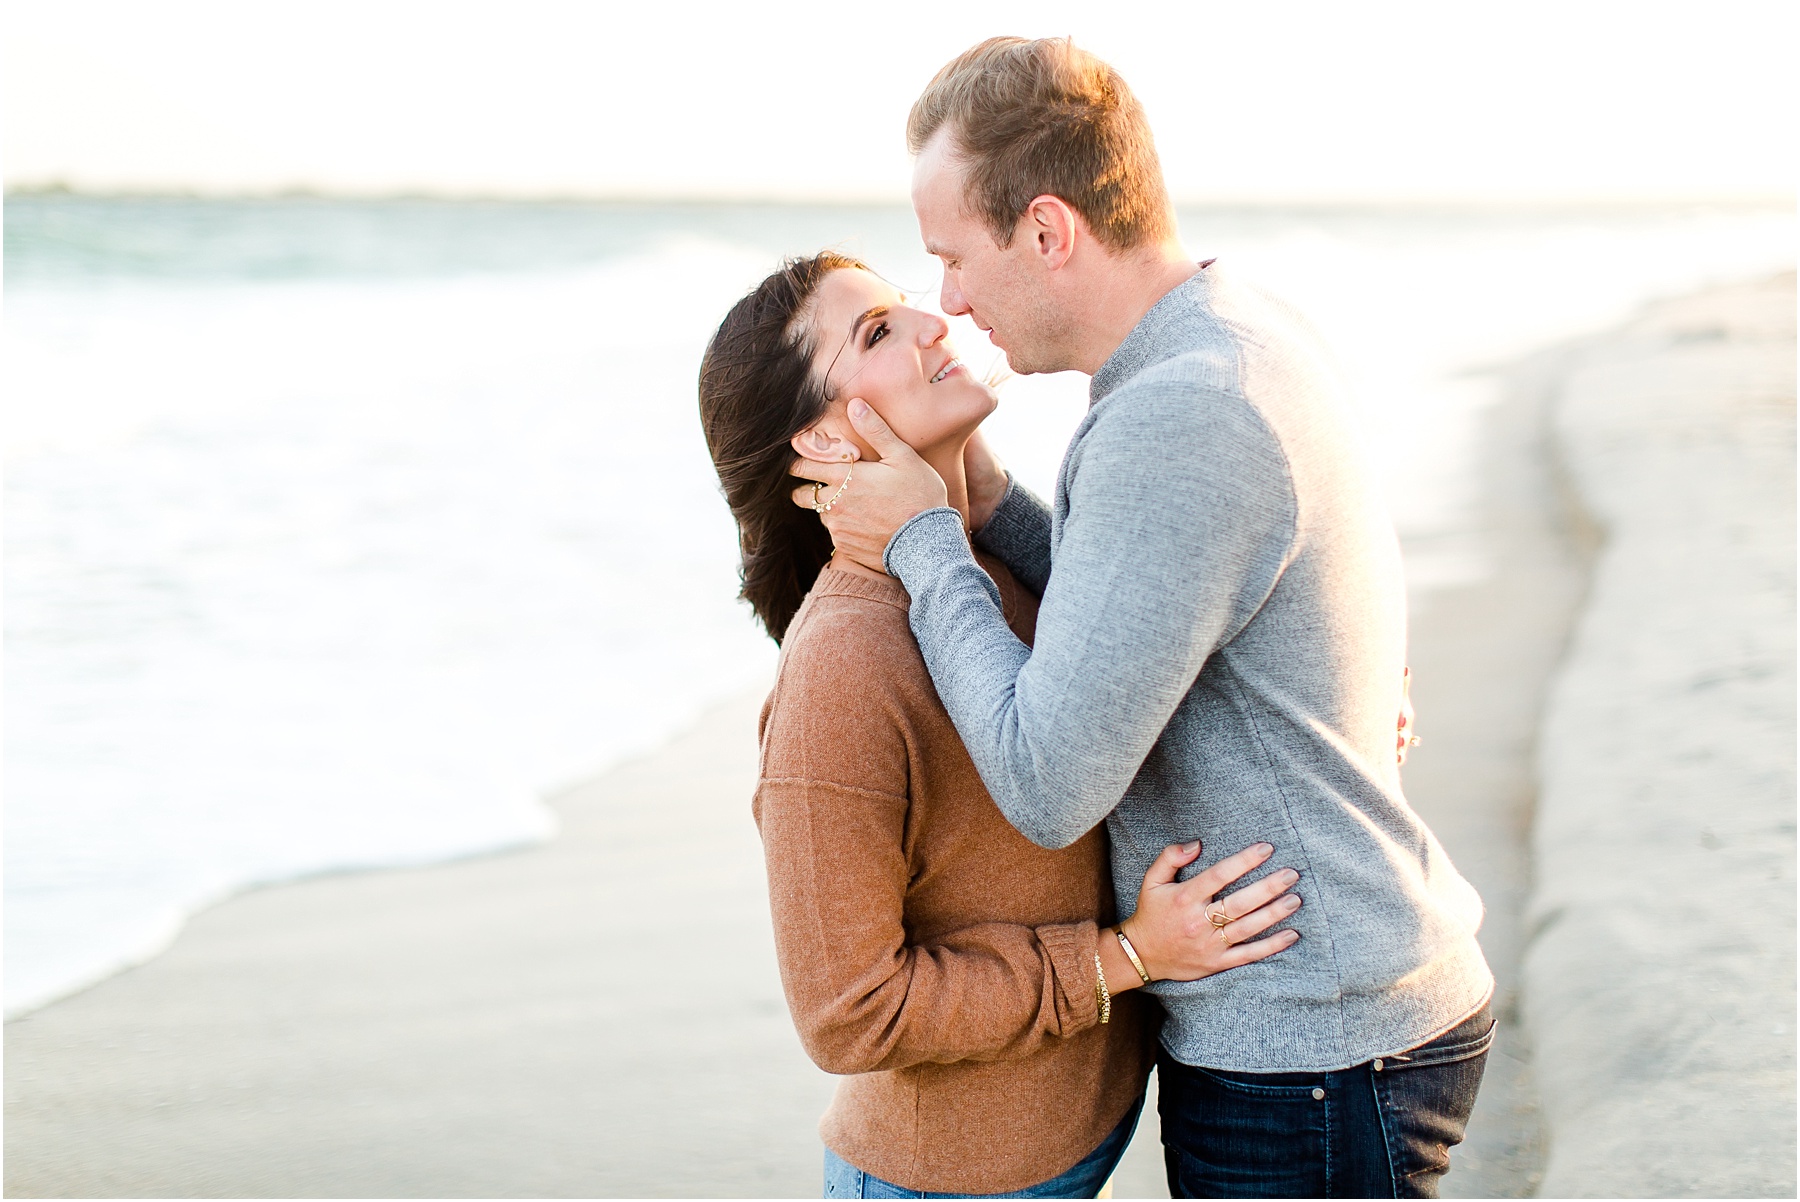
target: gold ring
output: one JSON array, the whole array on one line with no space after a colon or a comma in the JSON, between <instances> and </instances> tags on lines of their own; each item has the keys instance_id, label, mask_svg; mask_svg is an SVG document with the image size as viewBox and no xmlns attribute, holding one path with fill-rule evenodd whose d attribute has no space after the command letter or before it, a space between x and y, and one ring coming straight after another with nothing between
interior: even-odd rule
<instances>
[{"instance_id":1,"label":"gold ring","mask_svg":"<svg viewBox=\"0 0 1800 1202\"><path fill-rule=\"evenodd\" d=\"M1210 908L1206 912L1207 916L1213 927L1220 931L1232 921L1221 902L1216 911Z\"/></svg>"}]
</instances>

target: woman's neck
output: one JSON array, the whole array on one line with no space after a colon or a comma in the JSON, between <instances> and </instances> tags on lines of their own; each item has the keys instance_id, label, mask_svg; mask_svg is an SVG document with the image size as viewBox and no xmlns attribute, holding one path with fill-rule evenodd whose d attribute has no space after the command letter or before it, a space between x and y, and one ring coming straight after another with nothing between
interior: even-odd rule
<instances>
[{"instance_id":1,"label":"woman's neck","mask_svg":"<svg viewBox=\"0 0 1800 1202\"><path fill-rule=\"evenodd\" d=\"M921 453L921 458L936 471L945 484L948 505L959 511L965 530L968 530L970 509L964 454L969 438L963 438L941 448L934 448Z\"/></svg>"},{"instance_id":2,"label":"woman's neck","mask_svg":"<svg viewBox=\"0 0 1800 1202\"><path fill-rule=\"evenodd\" d=\"M970 510L964 454L968 439L964 438L941 447L936 447L920 452L920 457L936 471L945 484L948 505L959 512L966 532L969 525ZM885 575L863 566L848 557L839 557L834 554L829 565L835 569L879 578Z\"/></svg>"}]
</instances>

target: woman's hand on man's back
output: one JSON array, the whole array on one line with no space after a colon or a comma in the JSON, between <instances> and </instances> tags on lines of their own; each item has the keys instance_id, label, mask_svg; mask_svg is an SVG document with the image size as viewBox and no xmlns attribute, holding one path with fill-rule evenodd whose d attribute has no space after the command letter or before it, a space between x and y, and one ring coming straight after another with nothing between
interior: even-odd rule
<instances>
[{"instance_id":1,"label":"woman's hand on man's back","mask_svg":"<svg viewBox=\"0 0 1800 1202\"><path fill-rule=\"evenodd\" d=\"M1259 844L1229 856L1184 882L1176 879L1178 871L1200 855L1199 841L1168 847L1149 868L1139 893L1137 911L1121 926L1153 979L1196 980L1271 956L1298 941L1298 933L1289 929L1258 939L1268 928L1292 916L1301 905L1300 897L1288 891L1300 879L1296 871L1284 867L1220 899L1219 892L1265 863L1275 851L1269 844Z\"/></svg>"}]
</instances>

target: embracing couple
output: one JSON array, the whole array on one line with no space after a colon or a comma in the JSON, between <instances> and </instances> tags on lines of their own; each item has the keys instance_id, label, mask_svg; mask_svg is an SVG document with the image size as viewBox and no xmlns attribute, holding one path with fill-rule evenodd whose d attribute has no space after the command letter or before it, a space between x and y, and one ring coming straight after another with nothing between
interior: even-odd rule
<instances>
[{"instance_id":1,"label":"embracing couple","mask_svg":"<svg viewBox=\"0 0 1800 1202\"><path fill-rule=\"evenodd\" d=\"M1491 978L1475 939L1482 904L1403 797L1405 609L1398 545L1317 338L1297 315L1218 264L1184 255L1143 110L1114 70L1066 41L998 38L974 47L943 69L912 108L913 200L926 248L943 263L942 311L973 316L1019 372L1087 372L1092 395L1047 504L1010 479L977 432L996 399L953 355L942 318L914 308L862 262L830 252L787 263L731 310L708 348L698 389L705 436L740 533L744 595L783 651L763 717L757 798L782 979L800 1039L820 1067L845 1076L822 1123L827 1197L1095 1196L1130 1141L1154 1063L1169 1185L1175 1196L1433 1196L1473 1105L1492 1035Z\"/></svg>"}]
</instances>

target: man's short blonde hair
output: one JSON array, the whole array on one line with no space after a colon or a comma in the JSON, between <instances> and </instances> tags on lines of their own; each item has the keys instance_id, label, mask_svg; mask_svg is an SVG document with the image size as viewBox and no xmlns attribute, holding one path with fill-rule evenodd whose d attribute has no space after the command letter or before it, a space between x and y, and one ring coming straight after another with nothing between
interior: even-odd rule
<instances>
[{"instance_id":1,"label":"man's short blonde hair","mask_svg":"<svg viewBox=\"0 0 1800 1202\"><path fill-rule=\"evenodd\" d=\"M908 123L909 150L917 156L941 129L948 129L954 155L966 164L966 204L989 225L997 244L1008 245L1021 215L1037 195L1056 195L1080 213L1097 239L1117 251L1159 242L1174 234L1174 219L1146 115L1121 76L1107 64L1068 40L994 37L964 52L940 71L912 107Z\"/></svg>"}]
</instances>

